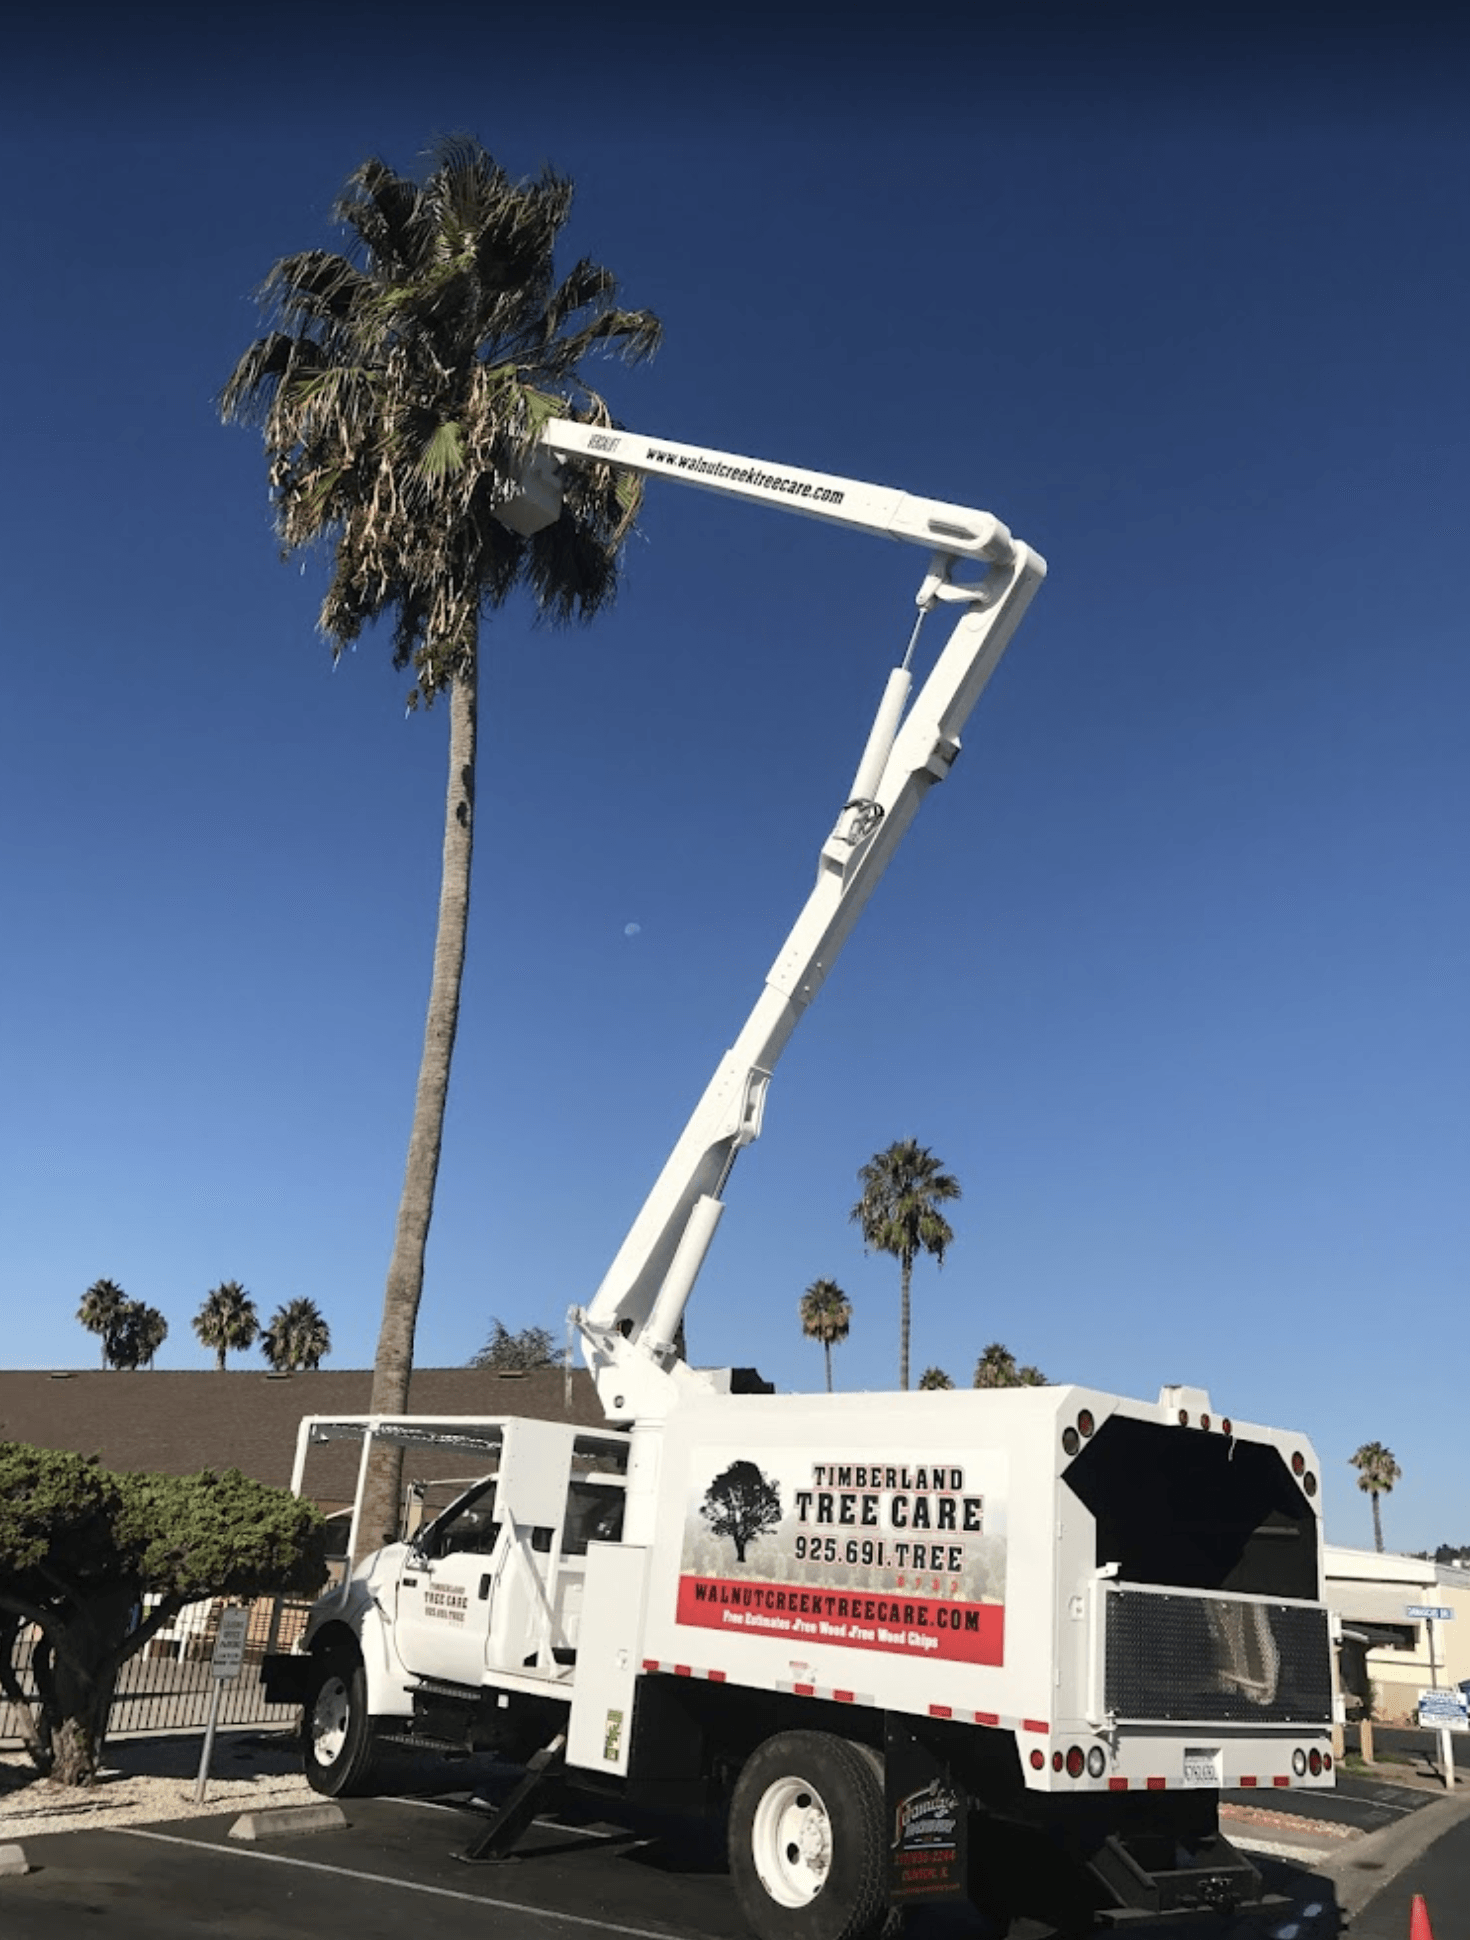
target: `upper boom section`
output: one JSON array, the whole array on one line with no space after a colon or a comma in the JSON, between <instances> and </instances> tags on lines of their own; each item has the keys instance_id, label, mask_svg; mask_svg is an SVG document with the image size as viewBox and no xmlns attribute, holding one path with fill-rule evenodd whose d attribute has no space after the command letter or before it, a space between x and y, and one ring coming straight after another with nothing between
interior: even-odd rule
<instances>
[{"instance_id":1,"label":"upper boom section","mask_svg":"<svg viewBox=\"0 0 1470 1940\"><path fill-rule=\"evenodd\" d=\"M622 431L605 430L563 419L550 419L541 433L541 446L560 457L584 457L643 474L671 480L920 546L954 556L1008 564L1014 552L1010 531L991 514L843 477Z\"/></svg>"},{"instance_id":2,"label":"upper boom section","mask_svg":"<svg viewBox=\"0 0 1470 1940\"><path fill-rule=\"evenodd\" d=\"M532 532L556 517L562 500L558 461L592 460L922 546L931 555L915 600L921 614L946 606L955 621L950 635L917 695L909 667L918 628L901 665L891 673L851 785L819 856L817 880L738 1035L717 1068L591 1302L572 1312L605 1409L612 1421L653 1421L668 1413L681 1388L714 1386L714 1376L690 1372L675 1350L678 1324L723 1212L723 1188L738 1152L759 1136L768 1084L789 1038L828 973L927 792L947 775L960 749L960 732L1045 572L1045 563L990 514L854 480L554 418L544 428L536 462L499 515L517 531ZM981 570L959 582L952 569L963 558Z\"/></svg>"}]
</instances>

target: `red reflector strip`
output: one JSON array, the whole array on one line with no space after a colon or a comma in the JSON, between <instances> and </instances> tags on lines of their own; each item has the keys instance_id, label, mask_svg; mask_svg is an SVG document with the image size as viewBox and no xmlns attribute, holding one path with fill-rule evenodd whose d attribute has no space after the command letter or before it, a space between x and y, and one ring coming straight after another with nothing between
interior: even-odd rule
<instances>
[{"instance_id":1,"label":"red reflector strip","mask_svg":"<svg viewBox=\"0 0 1470 1940\"><path fill-rule=\"evenodd\" d=\"M1254 1775L1248 1775L1239 1777L1238 1783L1240 1787L1246 1789L1258 1787L1258 1778Z\"/></svg>"},{"instance_id":2,"label":"red reflector strip","mask_svg":"<svg viewBox=\"0 0 1470 1940\"><path fill-rule=\"evenodd\" d=\"M1126 1791L1129 1787L1129 1780L1125 1777L1113 1777L1108 1780L1108 1789L1115 1792Z\"/></svg>"},{"instance_id":3,"label":"red reflector strip","mask_svg":"<svg viewBox=\"0 0 1470 1940\"><path fill-rule=\"evenodd\" d=\"M833 1700L840 1703L853 1703L855 1700L853 1691L834 1690L832 1694Z\"/></svg>"},{"instance_id":4,"label":"red reflector strip","mask_svg":"<svg viewBox=\"0 0 1470 1940\"><path fill-rule=\"evenodd\" d=\"M1045 1735L1049 1734L1049 1726L1046 1722L1022 1718L1021 1723L1021 1729L1027 1731Z\"/></svg>"},{"instance_id":5,"label":"red reflector strip","mask_svg":"<svg viewBox=\"0 0 1470 1940\"><path fill-rule=\"evenodd\" d=\"M1289 1776L1285 1775L1275 1775L1272 1780L1273 1786L1280 1788L1286 1788L1290 1786L1291 1781Z\"/></svg>"},{"instance_id":6,"label":"red reflector strip","mask_svg":"<svg viewBox=\"0 0 1470 1940\"><path fill-rule=\"evenodd\" d=\"M986 1712L977 1712L974 1714L976 1724L985 1726L996 1727L1000 1722L998 1714Z\"/></svg>"},{"instance_id":7,"label":"red reflector strip","mask_svg":"<svg viewBox=\"0 0 1470 1940\"><path fill-rule=\"evenodd\" d=\"M930 1715L937 1718L947 1719L953 1716L952 1706L931 1704L928 1709Z\"/></svg>"},{"instance_id":8,"label":"red reflector strip","mask_svg":"<svg viewBox=\"0 0 1470 1940\"><path fill-rule=\"evenodd\" d=\"M1166 1789L1166 1780L1160 1776L1150 1776L1145 1781L1146 1789L1153 1791Z\"/></svg>"},{"instance_id":9,"label":"red reflector strip","mask_svg":"<svg viewBox=\"0 0 1470 1940\"><path fill-rule=\"evenodd\" d=\"M724 1682L727 1678L727 1674L720 1670L710 1670L707 1674L709 1681L718 1682Z\"/></svg>"},{"instance_id":10,"label":"red reflector strip","mask_svg":"<svg viewBox=\"0 0 1470 1940\"><path fill-rule=\"evenodd\" d=\"M692 1673L691 1667L686 1665L675 1664L673 1668L675 1675L681 1677L690 1677Z\"/></svg>"},{"instance_id":11,"label":"red reflector strip","mask_svg":"<svg viewBox=\"0 0 1470 1940\"><path fill-rule=\"evenodd\" d=\"M659 1670L659 1660L643 1660L642 1668L645 1672L654 1673Z\"/></svg>"},{"instance_id":12,"label":"red reflector strip","mask_svg":"<svg viewBox=\"0 0 1470 1940\"><path fill-rule=\"evenodd\" d=\"M793 1685L794 1694L806 1697L813 1696L815 1692L815 1686L811 1684L804 1684L798 1683Z\"/></svg>"}]
</instances>

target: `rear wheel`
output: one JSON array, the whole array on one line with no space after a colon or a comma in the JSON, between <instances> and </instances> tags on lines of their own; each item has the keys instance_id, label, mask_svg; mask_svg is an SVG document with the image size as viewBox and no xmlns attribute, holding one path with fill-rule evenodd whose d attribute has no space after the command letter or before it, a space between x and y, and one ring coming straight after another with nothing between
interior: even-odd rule
<instances>
[{"instance_id":1,"label":"rear wheel","mask_svg":"<svg viewBox=\"0 0 1470 1940\"><path fill-rule=\"evenodd\" d=\"M340 1643L314 1655L305 1708L305 1772L312 1789L333 1798L361 1793L369 1787L374 1755L374 1723L367 1710L366 1678L360 1654L352 1647Z\"/></svg>"},{"instance_id":2,"label":"rear wheel","mask_svg":"<svg viewBox=\"0 0 1470 1940\"><path fill-rule=\"evenodd\" d=\"M741 1912L760 1940L871 1940L882 1931L888 1911L882 1762L869 1748L826 1733L797 1731L779 1734L760 1745L743 1767L732 1798L729 1837L730 1870Z\"/></svg>"}]
</instances>

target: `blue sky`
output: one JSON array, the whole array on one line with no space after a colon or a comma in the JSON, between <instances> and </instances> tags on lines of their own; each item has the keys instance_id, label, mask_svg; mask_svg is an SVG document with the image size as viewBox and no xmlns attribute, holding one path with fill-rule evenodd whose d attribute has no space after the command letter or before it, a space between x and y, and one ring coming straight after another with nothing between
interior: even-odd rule
<instances>
[{"instance_id":1,"label":"blue sky","mask_svg":"<svg viewBox=\"0 0 1470 1940\"><path fill-rule=\"evenodd\" d=\"M1470 1540L1462 1433L1467 1366L1466 635L1460 593L1470 328L1463 47L1405 13L1388 45L1343 17L1320 39L1303 13L934 10L910 36L831 14L582 17L552 41L488 7L436 9L436 40L400 14L359 14L348 45L282 11L200 39L148 8L29 28L2 77L3 422L5 950L0 956L0 1281L17 1365L90 1365L75 1305L102 1274L167 1314L163 1367L207 1364L188 1322L211 1285L238 1277L265 1311L307 1294L333 1327L333 1366L371 1362L417 1064L437 880L445 718L406 717L384 641L369 639L335 671L314 630L320 568L277 561L256 438L218 425L212 399L257 326L251 294L276 256L328 241L331 198L368 153L408 170L437 133L472 131L516 174L552 163L579 184L567 250L603 259L667 328L652 366L600 374L619 417L639 429L989 508L1048 556L1052 573L974 719L954 779L931 800L782 1067L689 1317L697 1360L756 1362L784 1388L822 1381L795 1307L812 1278L836 1277L855 1304L838 1385L881 1388L896 1379L897 1277L847 1222L861 1162L901 1135L929 1144L963 1183L951 1256L916 1272L913 1356L964 1381L994 1338L1052 1375L1146 1396L1171 1379L1209 1386L1222 1413L1303 1428L1318 1444L1333 1538L1372 1540L1347 1457L1366 1438L1388 1442L1405 1471L1384 1516L1393 1545ZM418 1345L423 1364L464 1362L498 1316L552 1327L593 1289L798 908L909 618L922 555L667 485L651 489L617 609L593 629L557 634L509 608L490 627L470 970Z\"/></svg>"}]
</instances>

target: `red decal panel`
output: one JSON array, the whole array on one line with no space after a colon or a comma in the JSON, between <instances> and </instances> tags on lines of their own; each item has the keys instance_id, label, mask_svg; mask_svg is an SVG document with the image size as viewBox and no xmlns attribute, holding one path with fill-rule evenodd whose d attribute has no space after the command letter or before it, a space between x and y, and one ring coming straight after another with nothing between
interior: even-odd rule
<instances>
[{"instance_id":1,"label":"red decal panel","mask_svg":"<svg viewBox=\"0 0 1470 1940\"><path fill-rule=\"evenodd\" d=\"M676 1616L679 1624L723 1630L726 1634L765 1635L896 1654L927 1660L998 1665L1003 1662L1004 1606L882 1592L873 1593L685 1575L680 1578Z\"/></svg>"}]
</instances>

